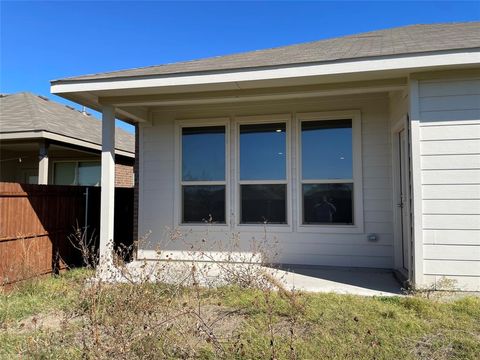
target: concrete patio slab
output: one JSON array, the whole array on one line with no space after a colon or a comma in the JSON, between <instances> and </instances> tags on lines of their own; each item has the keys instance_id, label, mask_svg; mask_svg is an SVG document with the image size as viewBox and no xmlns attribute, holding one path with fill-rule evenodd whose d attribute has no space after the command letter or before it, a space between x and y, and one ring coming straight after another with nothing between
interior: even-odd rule
<instances>
[{"instance_id":1,"label":"concrete patio slab","mask_svg":"<svg viewBox=\"0 0 480 360\"><path fill-rule=\"evenodd\" d=\"M117 268L104 274L103 279L110 282L163 282L177 284L189 285L193 282L199 282L202 286L215 287L229 284L233 273L233 278L238 274L248 274L259 279L265 274L274 279L286 289L320 293L332 293L368 296L398 296L403 294L400 284L394 276L392 271L380 269L348 268L325 267L285 266L281 269L262 266L258 264L179 261L134 261L121 268ZM192 268L196 270L193 278Z\"/></svg>"},{"instance_id":2,"label":"concrete patio slab","mask_svg":"<svg viewBox=\"0 0 480 360\"><path fill-rule=\"evenodd\" d=\"M284 267L288 270L279 270L276 276L280 278L285 287L289 289L312 292L347 294L367 296L397 296L402 295L402 289L400 284L395 277L392 271L380 269L348 268L288 266L290 267Z\"/></svg>"}]
</instances>

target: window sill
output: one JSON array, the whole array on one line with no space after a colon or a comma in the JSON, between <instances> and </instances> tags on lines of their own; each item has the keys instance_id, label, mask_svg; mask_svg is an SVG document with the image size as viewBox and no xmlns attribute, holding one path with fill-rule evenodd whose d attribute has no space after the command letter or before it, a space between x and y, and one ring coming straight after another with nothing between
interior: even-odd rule
<instances>
[{"instance_id":1,"label":"window sill","mask_svg":"<svg viewBox=\"0 0 480 360\"><path fill-rule=\"evenodd\" d=\"M323 234L321 233L327 234L334 233L343 234L360 233L358 234L364 233L364 228L363 224L359 225L299 225L295 231L305 233L316 233Z\"/></svg>"},{"instance_id":2,"label":"window sill","mask_svg":"<svg viewBox=\"0 0 480 360\"><path fill-rule=\"evenodd\" d=\"M178 224L177 227L180 230L184 232L191 231L189 230L196 231L201 231L222 232L229 232L231 229L229 225L225 224L197 224L193 223L191 224Z\"/></svg>"},{"instance_id":3,"label":"window sill","mask_svg":"<svg viewBox=\"0 0 480 360\"><path fill-rule=\"evenodd\" d=\"M292 226L288 224L237 224L234 226L234 230L240 232L247 232L264 233L287 232L292 232Z\"/></svg>"}]
</instances>

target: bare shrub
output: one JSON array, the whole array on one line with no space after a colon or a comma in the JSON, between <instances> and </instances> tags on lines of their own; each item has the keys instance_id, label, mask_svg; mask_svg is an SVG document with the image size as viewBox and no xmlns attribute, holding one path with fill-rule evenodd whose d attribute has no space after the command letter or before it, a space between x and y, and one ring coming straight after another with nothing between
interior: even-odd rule
<instances>
[{"instance_id":1,"label":"bare shrub","mask_svg":"<svg viewBox=\"0 0 480 360\"><path fill-rule=\"evenodd\" d=\"M71 311L64 314L66 321L62 322L63 337L71 336L83 359L136 358L140 359L157 358L211 358L228 359L245 355L244 348L245 340L240 336L244 319L241 306L232 308L221 303L218 299L218 291L229 291L221 289L249 289L255 292L259 307L265 311L270 344L270 351L266 358L278 359L281 353L296 360L297 315L303 311L299 293L285 289L272 268L268 268L277 252L277 239L269 239L266 232L258 239L252 239L242 247L239 233L232 234L221 241L211 241L209 231L199 237L189 232L183 233L177 229L167 230L168 240L164 245L166 250L169 241L188 249L185 253L187 261L177 261L158 245L155 252L160 260L151 261L147 259L125 262L125 252L131 252L131 247L118 246L112 257L112 261L106 264L107 268L97 267L98 276L87 281L77 300L78 304ZM92 268L97 262L98 256L93 246L94 240L77 227L69 239L81 253L85 266ZM291 310L279 320L278 311L275 307L275 297L280 297ZM31 343L28 351L32 354L41 350L34 344L41 344L44 349L48 344L48 338L41 342ZM149 233L132 246L148 249Z\"/></svg>"},{"instance_id":2,"label":"bare shrub","mask_svg":"<svg viewBox=\"0 0 480 360\"><path fill-rule=\"evenodd\" d=\"M87 227L80 227L78 221L73 229L73 233L67 236L67 238L72 246L74 248L79 251L82 259L83 266L91 269L95 268L98 261L98 253L96 247L97 241L97 237L94 230L89 236L87 231Z\"/></svg>"},{"instance_id":3,"label":"bare shrub","mask_svg":"<svg viewBox=\"0 0 480 360\"><path fill-rule=\"evenodd\" d=\"M278 255L279 245L275 237L269 238L265 224L263 234L258 238L252 238L248 240L241 241L241 234L238 232L227 235L220 240L211 240L209 226L202 235L194 234L190 231L182 232L178 229L167 229L169 242L176 247L185 248L185 259L193 259L189 263L195 264L198 275L206 286L233 285L243 288L259 288L268 287L272 285L266 274L275 272L273 265ZM163 251L157 247L157 253L164 253L168 260L168 251ZM208 273L215 273L214 278L209 280Z\"/></svg>"},{"instance_id":4,"label":"bare shrub","mask_svg":"<svg viewBox=\"0 0 480 360\"><path fill-rule=\"evenodd\" d=\"M16 244L20 244L20 251L15 253L15 257L10 259L4 263L0 264L0 273L3 274L0 284L2 286L34 277L38 275L38 264L35 264L36 257L37 252L33 250L34 245L38 238L25 236L24 234L17 234L15 241Z\"/></svg>"}]
</instances>

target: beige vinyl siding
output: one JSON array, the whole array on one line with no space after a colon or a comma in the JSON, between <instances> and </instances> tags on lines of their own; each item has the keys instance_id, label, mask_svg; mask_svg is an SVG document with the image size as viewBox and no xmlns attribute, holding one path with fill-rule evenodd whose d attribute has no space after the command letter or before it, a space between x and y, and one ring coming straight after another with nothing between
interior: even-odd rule
<instances>
[{"instance_id":1,"label":"beige vinyl siding","mask_svg":"<svg viewBox=\"0 0 480 360\"><path fill-rule=\"evenodd\" d=\"M476 230L454 229L456 230L446 229L440 230L423 230L424 239L424 243L429 244L447 244L456 245L478 245L478 231Z\"/></svg>"},{"instance_id":2,"label":"beige vinyl siding","mask_svg":"<svg viewBox=\"0 0 480 360\"><path fill-rule=\"evenodd\" d=\"M469 214L480 215L480 200L476 199L443 199L439 200L423 200L423 208L424 214L445 214L462 215Z\"/></svg>"},{"instance_id":3,"label":"beige vinyl siding","mask_svg":"<svg viewBox=\"0 0 480 360\"><path fill-rule=\"evenodd\" d=\"M425 185L432 185L465 184L476 184L480 183L480 169L445 169L439 170L433 169L429 171L424 171L422 174L422 183Z\"/></svg>"},{"instance_id":4,"label":"beige vinyl siding","mask_svg":"<svg viewBox=\"0 0 480 360\"><path fill-rule=\"evenodd\" d=\"M423 200L422 209L424 274L426 283L437 283L444 277L454 280L457 286L467 290L480 290L480 78L465 78L463 79L436 79L419 81L420 132L421 144L420 148L422 191Z\"/></svg>"},{"instance_id":5,"label":"beige vinyl siding","mask_svg":"<svg viewBox=\"0 0 480 360\"><path fill-rule=\"evenodd\" d=\"M292 183L292 191L287 198L292 207L292 219L287 229L272 230L267 233L267 237L276 243L279 254L275 261L279 263L294 264L393 268L393 231L389 105L388 95L379 94L318 98L305 100L236 104L192 106L187 108L175 108L153 111L152 125L141 125L140 132L142 138L141 149L139 235L151 232L147 244L142 247L146 250L160 248L164 250L187 250L186 246L178 241L168 242L168 231L178 226L175 222L175 208L174 203L176 187L174 174L175 162L174 148L175 144L175 119L198 119L228 117L233 120L235 116L290 114L294 120L296 113L348 110L360 110L362 121L363 186L364 229L362 233L354 233L340 230L336 232L313 232L298 231L299 210L296 205L299 194L299 188L296 176L296 136L291 135L292 167L291 171ZM240 231L240 242L243 250L248 250L250 238L261 240L264 235L262 225L255 232L250 225L247 230L230 226L226 229L217 230L213 227L209 229L209 244L228 239L234 231ZM191 242L205 237L205 229L194 226L183 228L189 233L188 238ZM371 233L378 234L378 242L369 242L366 236Z\"/></svg>"}]
</instances>

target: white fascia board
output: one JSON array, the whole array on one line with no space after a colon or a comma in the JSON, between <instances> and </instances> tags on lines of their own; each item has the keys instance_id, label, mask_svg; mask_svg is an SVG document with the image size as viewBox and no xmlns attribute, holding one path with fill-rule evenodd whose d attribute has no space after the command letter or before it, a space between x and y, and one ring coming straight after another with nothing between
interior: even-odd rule
<instances>
[{"instance_id":1,"label":"white fascia board","mask_svg":"<svg viewBox=\"0 0 480 360\"><path fill-rule=\"evenodd\" d=\"M193 85L206 85L211 84L267 80L295 78L315 76L334 75L395 70L412 70L448 66L471 65L480 65L480 49L471 49L462 52L408 56L349 61L311 65L290 66L272 69L254 69L215 73L211 73L184 75L168 75L145 78L113 79L90 80L60 83L51 85L51 93L58 94L75 92L98 91L128 89Z\"/></svg>"},{"instance_id":2,"label":"white fascia board","mask_svg":"<svg viewBox=\"0 0 480 360\"><path fill-rule=\"evenodd\" d=\"M0 133L0 140L8 140L25 139L38 138L42 138L43 136L42 131L30 131L26 132L16 132Z\"/></svg>"},{"instance_id":3,"label":"white fascia board","mask_svg":"<svg viewBox=\"0 0 480 360\"><path fill-rule=\"evenodd\" d=\"M60 142L73 145L87 148L99 151L102 149L101 145L86 141L78 139L73 138L66 136L45 131L25 131L27 132L22 132L0 133L0 140L6 140L29 139L42 138ZM135 154L124 150L115 149L115 154L131 158L135 158Z\"/></svg>"}]
</instances>

